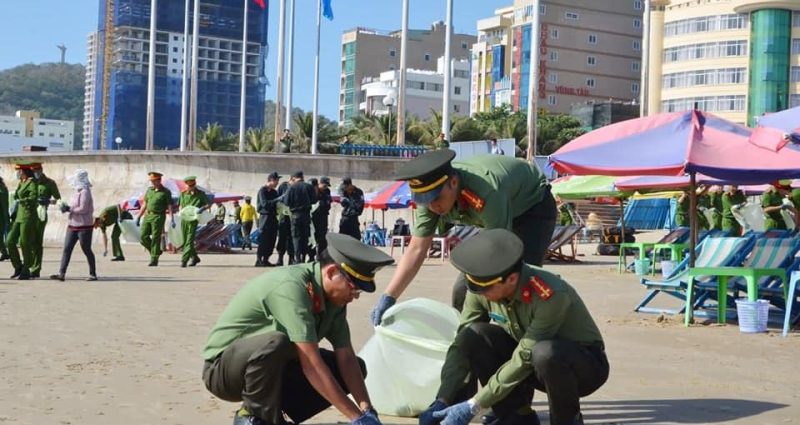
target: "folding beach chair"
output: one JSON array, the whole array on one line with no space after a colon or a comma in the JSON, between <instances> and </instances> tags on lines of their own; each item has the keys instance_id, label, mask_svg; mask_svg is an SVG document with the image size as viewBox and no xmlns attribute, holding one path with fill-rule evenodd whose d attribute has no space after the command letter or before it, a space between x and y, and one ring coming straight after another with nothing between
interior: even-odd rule
<instances>
[{"instance_id":1,"label":"folding beach chair","mask_svg":"<svg viewBox=\"0 0 800 425\"><path fill-rule=\"evenodd\" d=\"M553 239L551 241L546 254L546 260L552 261L573 262L579 262L576 257L577 255L577 235L579 234L583 227L582 225L573 225L564 226L564 229ZM568 245L571 250L571 254L566 254L563 252L563 248Z\"/></svg>"},{"instance_id":2,"label":"folding beach chair","mask_svg":"<svg viewBox=\"0 0 800 425\"><path fill-rule=\"evenodd\" d=\"M735 266L741 264L752 248L754 242L753 238L733 237L724 237L720 238L710 237L705 239L697 247L696 267L714 267ZM638 312L679 314L683 312L685 307L676 310L648 307L647 306L658 294L663 293L685 301L689 278L688 271L689 258L685 258L665 280L656 280L643 278L640 283L646 287L648 292L634 310Z\"/></svg>"}]
</instances>

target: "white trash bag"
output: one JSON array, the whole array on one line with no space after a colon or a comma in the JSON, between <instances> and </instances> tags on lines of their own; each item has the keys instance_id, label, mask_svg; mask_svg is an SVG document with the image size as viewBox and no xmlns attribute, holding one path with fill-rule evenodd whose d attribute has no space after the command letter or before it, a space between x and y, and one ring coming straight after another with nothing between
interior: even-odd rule
<instances>
[{"instance_id":1,"label":"white trash bag","mask_svg":"<svg viewBox=\"0 0 800 425\"><path fill-rule=\"evenodd\" d=\"M450 306L434 300L418 298L397 304L385 312L381 325L375 328L375 333L367 342L358 355L366 362L368 372L365 380L373 405L380 414L405 417L413 417L425 410L434 399L440 384L440 375L447 351L455 336L459 322L459 313Z\"/></svg>"}]
</instances>

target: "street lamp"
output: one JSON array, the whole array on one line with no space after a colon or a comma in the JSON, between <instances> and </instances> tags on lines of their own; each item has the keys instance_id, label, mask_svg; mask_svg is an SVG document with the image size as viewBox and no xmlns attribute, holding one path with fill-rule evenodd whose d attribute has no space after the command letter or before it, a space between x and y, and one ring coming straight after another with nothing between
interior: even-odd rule
<instances>
[{"instance_id":1,"label":"street lamp","mask_svg":"<svg viewBox=\"0 0 800 425\"><path fill-rule=\"evenodd\" d=\"M115 140L115 142L117 146L117 150L121 150L120 149L123 139L120 137L116 137Z\"/></svg>"},{"instance_id":2,"label":"street lamp","mask_svg":"<svg viewBox=\"0 0 800 425\"><path fill-rule=\"evenodd\" d=\"M391 117L392 107L395 103L396 99L396 95L394 91L390 91L382 100L383 105L388 108L388 116L389 120L388 125L388 139L387 144L391 144Z\"/></svg>"}]
</instances>

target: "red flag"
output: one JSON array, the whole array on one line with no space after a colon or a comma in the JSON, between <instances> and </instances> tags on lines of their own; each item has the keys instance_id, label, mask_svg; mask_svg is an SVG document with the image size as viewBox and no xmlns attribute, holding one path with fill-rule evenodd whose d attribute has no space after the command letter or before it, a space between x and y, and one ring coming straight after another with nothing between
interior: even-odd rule
<instances>
[{"instance_id":1,"label":"red flag","mask_svg":"<svg viewBox=\"0 0 800 425\"><path fill-rule=\"evenodd\" d=\"M266 6L265 1L266 0L254 0L254 1L261 9L265 9Z\"/></svg>"}]
</instances>

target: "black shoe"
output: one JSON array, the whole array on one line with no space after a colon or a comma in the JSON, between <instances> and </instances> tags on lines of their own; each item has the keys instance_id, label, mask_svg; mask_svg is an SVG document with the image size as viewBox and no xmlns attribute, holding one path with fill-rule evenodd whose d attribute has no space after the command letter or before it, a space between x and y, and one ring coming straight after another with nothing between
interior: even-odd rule
<instances>
[{"instance_id":1,"label":"black shoe","mask_svg":"<svg viewBox=\"0 0 800 425\"><path fill-rule=\"evenodd\" d=\"M59 273L60 274L56 274L50 275L50 279L53 280L57 280L63 282L65 281L65 277L64 275Z\"/></svg>"},{"instance_id":2,"label":"black shoe","mask_svg":"<svg viewBox=\"0 0 800 425\"><path fill-rule=\"evenodd\" d=\"M10 259L10 256L7 254L4 254L0 255L0 262Z\"/></svg>"},{"instance_id":3,"label":"black shoe","mask_svg":"<svg viewBox=\"0 0 800 425\"><path fill-rule=\"evenodd\" d=\"M121 261L125 262L125 258L121 256L119 257L115 257L110 260L110 261L114 262Z\"/></svg>"},{"instance_id":4,"label":"black shoe","mask_svg":"<svg viewBox=\"0 0 800 425\"><path fill-rule=\"evenodd\" d=\"M26 270L22 270L22 272L18 275L17 279L20 280L27 280L31 279L31 273Z\"/></svg>"},{"instance_id":5,"label":"black shoe","mask_svg":"<svg viewBox=\"0 0 800 425\"><path fill-rule=\"evenodd\" d=\"M187 266L187 262L183 261L182 260L181 265L180 267L182 268L186 268Z\"/></svg>"},{"instance_id":6,"label":"black shoe","mask_svg":"<svg viewBox=\"0 0 800 425\"><path fill-rule=\"evenodd\" d=\"M278 258L280 259L273 265L277 267L282 267L284 265L283 260L282 258ZM266 263L269 264L269 263L270 262Z\"/></svg>"},{"instance_id":7,"label":"black shoe","mask_svg":"<svg viewBox=\"0 0 800 425\"><path fill-rule=\"evenodd\" d=\"M493 412L489 412L481 418L484 425L541 425L538 416L534 410L532 412L524 414L513 413L501 418L496 416Z\"/></svg>"},{"instance_id":8,"label":"black shoe","mask_svg":"<svg viewBox=\"0 0 800 425\"><path fill-rule=\"evenodd\" d=\"M39 278L40 278L40 272L38 271L36 272L30 272L29 274L30 278L34 279Z\"/></svg>"},{"instance_id":9,"label":"black shoe","mask_svg":"<svg viewBox=\"0 0 800 425\"><path fill-rule=\"evenodd\" d=\"M189 264L190 267L194 267L195 266L201 262L199 258L194 258Z\"/></svg>"},{"instance_id":10,"label":"black shoe","mask_svg":"<svg viewBox=\"0 0 800 425\"><path fill-rule=\"evenodd\" d=\"M148 263L148 267L154 267L158 266L158 261L156 260L151 260L149 264Z\"/></svg>"},{"instance_id":11,"label":"black shoe","mask_svg":"<svg viewBox=\"0 0 800 425\"><path fill-rule=\"evenodd\" d=\"M19 277L21 273L21 269L16 269L15 268L14 273L11 277L10 275L10 279L15 279Z\"/></svg>"},{"instance_id":12,"label":"black shoe","mask_svg":"<svg viewBox=\"0 0 800 425\"><path fill-rule=\"evenodd\" d=\"M86 281L97 281L98 279L96 275L90 275L87 279L86 277Z\"/></svg>"},{"instance_id":13,"label":"black shoe","mask_svg":"<svg viewBox=\"0 0 800 425\"><path fill-rule=\"evenodd\" d=\"M267 260L264 264L264 267L276 267L280 266L278 264L274 264L268 261Z\"/></svg>"}]
</instances>

